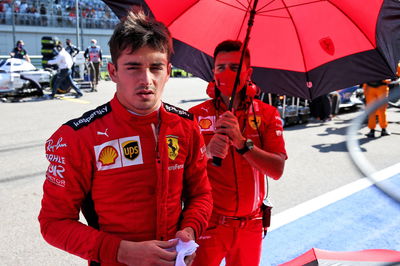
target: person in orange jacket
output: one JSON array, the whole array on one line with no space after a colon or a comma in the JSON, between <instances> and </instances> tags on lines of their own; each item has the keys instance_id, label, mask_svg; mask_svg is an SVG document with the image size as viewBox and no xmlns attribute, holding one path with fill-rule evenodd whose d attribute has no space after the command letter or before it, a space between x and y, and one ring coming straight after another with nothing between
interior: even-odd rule
<instances>
[{"instance_id":1,"label":"person in orange jacket","mask_svg":"<svg viewBox=\"0 0 400 266\"><path fill-rule=\"evenodd\" d=\"M266 175L274 179L279 179L282 175L287 157L284 142L282 121L276 108L254 98L256 91L255 85L250 82L252 71L250 64L250 52L246 50L244 63L240 73L240 80L232 111L228 110L229 102L240 60L242 43L238 41L227 40L219 44L214 51L214 75L215 83L211 83L206 92L213 98L193 107L189 111L197 117L200 129L204 137L207 147L208 162L207 169L212 189L214 206L208 229L198 240L199 248L192 266L219 266L224 257L227 266L233 265L238 266L242 265L251 266L259 265L261 252L262 236L268 226L270 212L270 208L263 202L267 195L266 186L267 186ZM223 158L221 166L214 166L212 157Z\"/></svg>"},{"instance_id":2,"label":"person in orange jacket","mask_svg":"<svg viewBox=\"0 0 400 266\"><path fill-rule=\"evenodd\" d=\"M390 80L380 80L368 82L363 84L364 93L366 101L367 106L371 105L374 102L384 97L388 97L389 89L388 85L390 82ZM371 130L365 135L369 138L375 138L376 117L378 116L379 124L381 128L381 136L387 136L391 134L387 129L388 123L386 118L386 114L387 104L385 104L379 108L369 115L368 120L368 128Z\"/></svg>"}]
</instances>

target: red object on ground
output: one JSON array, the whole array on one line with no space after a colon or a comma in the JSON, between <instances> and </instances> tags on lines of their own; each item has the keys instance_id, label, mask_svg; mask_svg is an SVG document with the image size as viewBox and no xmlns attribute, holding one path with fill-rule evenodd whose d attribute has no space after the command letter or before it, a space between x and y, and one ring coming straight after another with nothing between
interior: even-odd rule
<instances>
[{"instance_id":1,"label":"red object on ground","mask_svg":"<svg viewBox=\"0 0 400 266\"><path fill-rule=\"evenodd\" d=\"M308 265L318 265L323 262L330 263L322 265L352 265L351 262L369 262L373 265L393 265L389 263L400 262L400 253L399 251L380 249L372 249L350 252L346 252L330 251L314 248L307 251L307 252L292 260L280 265L281 266L292 266L305 265L311 263L313 263Z\"/></svg>"}]
</instances>

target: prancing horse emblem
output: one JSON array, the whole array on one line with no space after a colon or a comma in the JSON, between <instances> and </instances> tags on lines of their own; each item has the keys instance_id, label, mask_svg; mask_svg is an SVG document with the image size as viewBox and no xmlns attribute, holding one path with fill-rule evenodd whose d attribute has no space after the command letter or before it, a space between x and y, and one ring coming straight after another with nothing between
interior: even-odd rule
<instances>
[{"instance_id":1,"label":"prancing horse emblem","mask_svg":"<svg viewBox=\"0 0 400 266\"><path fill-rule=\"evenodd\" d=\"M178 138L174 136L167 136L168 154L168 155L171 160L175 160L175 159L178 155L179 151L179 147Z\"/></svg>"}]
</instances>

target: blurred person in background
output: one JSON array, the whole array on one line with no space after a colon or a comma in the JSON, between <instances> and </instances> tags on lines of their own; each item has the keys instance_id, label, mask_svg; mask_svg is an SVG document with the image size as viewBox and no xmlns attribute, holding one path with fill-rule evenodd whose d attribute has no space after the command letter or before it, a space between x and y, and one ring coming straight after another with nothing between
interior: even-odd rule
<instances>
[{"instance_id":1,"label":"blurred person in background","mask_svg":"<svg viewBox=\"0 0 400 266\"><path fill-rule=\"evenodd\" d=\"M56 64L58 67L58 72L53 83L52 88L52 92L49 98L54 98L57 91L61 84L65 82L71 86L76 92L76 98L83 96L82 92L80 90L77 85L72 78L71 74L73 73L71 69L73 65L73 61L71 55L62 47L62 43L60 42L55 46L59 53L54 59L48 61L48 64Z\"/></svg>"},{"instance_id":2,"label":"blurred person in background","mask_svg":"<svg viewBox=\"0 0 400 266\"><path fill-rule=\"evenodd\" d=\"M94 70L90 71L93 73L90 73L91 77L91 81L93 81L95 85L98 85L98 82L100 78L100 67L102 64L102 52L101 48L97 44L97 40L93 39L92 39L89 47L86 48L84 55L87 60L93 64Z\"/></svg>"},{"instance_id":3,"label":"blurred person in background","mask_svg":"<svg viewBox=\"0 0 400 266\"><path fill-rule=\"evenodd\" d=\"M25 61L31 62L30 58L27 52L24 48L24 44L23 40L18 40L16 44L16 48L15 46L12 51L11 51L9 55L13 58L17 58L27 60Z\"/></svg>"},{"instance_id":4,"label":"blurred person in background","mask_svg":"<svg viewBox=\"0 0 400 266\"><path fill-rule=\"evenodd\" d=\"M389 90L388 84L390 83L390 80L378 80L369 82L363 84L364 93L367 107L372 104L376 101L387 96L388 98ZM375 130L377 118L378 118L379 124L381 128L381 137L390 135L390 132L387 131L388 122L387 121L386 114L387 104L384 104L376 110L369 115L368 120L368 128L371 130L365 135L369 138L375 138Z\"/></svg>"}]
</instances>

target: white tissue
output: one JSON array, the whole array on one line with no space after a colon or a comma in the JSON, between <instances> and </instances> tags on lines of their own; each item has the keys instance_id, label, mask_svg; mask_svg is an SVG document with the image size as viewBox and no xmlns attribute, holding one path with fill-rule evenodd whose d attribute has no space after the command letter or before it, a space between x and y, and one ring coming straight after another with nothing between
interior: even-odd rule
<instances>
[{"instance_id":1,"label":"white tissue","mask_svg":"<svg viewBox=\"0 0 400 266\"><path fill-rule=\"evenodd\" d=\"M199 246L194 240L191 240L187 242L181 241L183 240L178 239L178 242L176 246L175 247L177 254L175 265L176 266L186 266L185 261L184 263L184 258L193 254ZM168 241L172 241L176 239L172 239Z\"/></svg>"}]
</instances>

